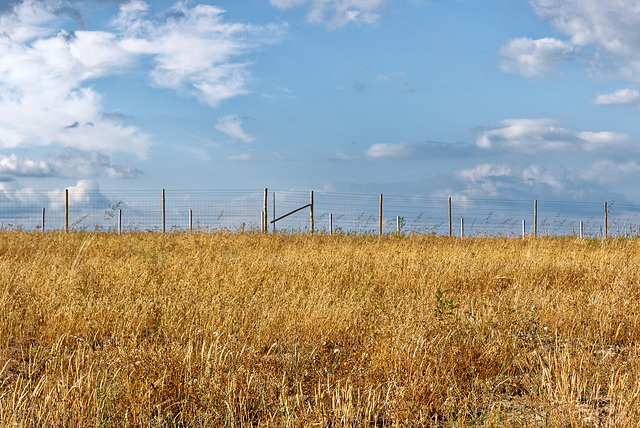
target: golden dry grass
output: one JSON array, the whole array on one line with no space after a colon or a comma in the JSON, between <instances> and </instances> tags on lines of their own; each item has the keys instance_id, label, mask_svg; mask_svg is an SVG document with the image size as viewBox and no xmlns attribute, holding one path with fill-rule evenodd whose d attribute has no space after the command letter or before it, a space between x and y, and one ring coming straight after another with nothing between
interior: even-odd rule
<instances>
[{"instance_id":1,"label":"golden dry grass","mask_svg":"<svg viewBox=\"0 0 640 428\"><path fill-rule=\"evenodd\" d=\"M31 233L0 233L0 426L140 426L163 427L194 426L636 426L640 424L640 240L519 239L489 238L464 239L426 236L399 237L232 234L169 234Z\"/></svg>"}]
</instances>

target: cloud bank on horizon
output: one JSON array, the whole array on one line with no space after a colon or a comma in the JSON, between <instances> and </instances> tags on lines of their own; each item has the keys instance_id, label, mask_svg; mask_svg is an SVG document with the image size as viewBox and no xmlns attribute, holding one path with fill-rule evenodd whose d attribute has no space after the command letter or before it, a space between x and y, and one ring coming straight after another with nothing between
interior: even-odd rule
<instances>
[{"instance_id":1,"label":"cloud bank on horizon","mask_svg":"<svg viewBox=\"0 0 640 428\"><path fill-rule=\"evenodd\" d=\"M18 0L0 3L0 178L5 192L28 187L71 186L80 181L86 190L108 186L162 187L168 165L174 180L185 186L194 181L190 174L224 188L243 186L328 187L343 191L378 192L387 187L402 193L490 198L616 198L640 203L640 194L629 185L640 177L640 128L635 125L640 103L640 5L634 0L530 0L526 12L506 10L525 23L514 28L493 28L494 37L479 32L485 24L477 11L490 18L503 6L490 0L479 6L426 1L374 0L265 0L255 3L219 1ZM426 126L418 117L443 117Z\"/></svg>"}]
</instances>

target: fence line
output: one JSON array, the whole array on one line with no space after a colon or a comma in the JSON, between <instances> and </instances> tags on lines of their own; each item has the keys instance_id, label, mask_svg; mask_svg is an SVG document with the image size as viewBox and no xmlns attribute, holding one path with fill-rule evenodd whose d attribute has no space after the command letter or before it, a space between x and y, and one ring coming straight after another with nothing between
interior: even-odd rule
<instances>
[{"instance_id":1,"label":"fence line","mask_svg":"<svg viewBox=\"0 0 640 428\"><path fill-rule=\"evenodd\" d=\"M267 232L270 224L273 231L287 232L362 233L372 234L409 233L457 236L529 236L572 235L583 237L638 236L640 223L640 206L604 203L604 212L601 203L555 201L448 198L409 196L350 194L323 192L313 192L262 189L257 190L169 191L133 191L121 192L99 191L81 191L72 188L61 191L0 191L0 228L4 230L58 230L62 231L97 230L121 233L128 231L207 231L218 230ZM453 221L460 222L460 231L454 233L452 225ZM308 217L303 214L309 208Z\"/></svg>"}]
</instances>

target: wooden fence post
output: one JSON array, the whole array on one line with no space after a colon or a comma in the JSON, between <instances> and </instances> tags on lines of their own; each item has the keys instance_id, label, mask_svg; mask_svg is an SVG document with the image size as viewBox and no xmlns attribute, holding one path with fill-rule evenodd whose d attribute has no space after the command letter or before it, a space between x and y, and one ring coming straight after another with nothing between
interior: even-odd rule
<instances>
[{"instance_id":1,"label":"wooden fence post","mask_svg":"<svg viewBox=\"0 0 640 428\"><path fill-rule=\"evenodd\" d=\"M122 210L118 210L118 234L120 235L122 232Z\"/></svg>"},{"instance_id":2,"label":"wooden fence post","mask_svg":"<svg viewBox=\"0 0 640 428\"><path fill-rule=\"evenodd\" d=\"M448 213L449 227L449 231L448 236L451 237L452 235L452 220L451 201L451 197L449 197L448 200Z\"/></svg>"},{"instance_id":3,"label":"wooden fence post","mask_svg":"<svg viewBox=\"0 0 640 428\"><path fill-rule=\"evenodd\" d=\"M313 235L314 231L314 198L313 191L310 191L310 226L311 232Z\"/></svg>"},{"instance_id":4,"label":"wooden fence post","mask_svg":"<svg viewBox=\"0 0 640 428\"><path fill-rule=\"evenodd\" d=\"M45 230L45 208L42 208L42 231L44 234Z\"/></svg>"},{"instance_id":5,"label":"wooden fence post","mask_svg":"<svg viewBox=\"0 0 640 428\"><path fill-rule=\"evenodd\" d=\"M383 200L383 196L384 195L380 194L379 203L379 236L381 236L383 232L383 225L382 212Z\"/></svg>"},{"instance_id":6,"label":"wooden fence post","mask_svg":"<svg viewBox=\"0 0 640 428\"><path fill-rule=\"evenodd\" d=\"M68 189L65 189L65 233L69 233L69 225L68 221L69 217L69 200Z\"/></svg>"},{"instance_id":7,"label":"wooden fence post","mask_svg":"<svg viewBox=\"0 0 640 428\"><path fill-rule=\"evenodd\" d=\"M189 213L189 232L192 233L193 233L193 212L190 208Z\"/></svg>"},{"instance_id":8,"label":"wooden fence post","mask_svg":"<svg viewBox=\"0 0 640 428\"><path fill-rule=\"evenodd\" d=\"M604 202L604 237L605 239L608 238L608 217L607 202Z\"/></svg>"},{"instance_id":9,"label":"wooden fence post","mask_svg":"<svg viewBox=\"0 0 640 428\"><path fill-rule=\"evenodd\" d=\"M329 216L329 235L332 236L333 232L333 226L332 213L330 213Z\"/></svg>"},{"instance_id":10,"label":"wooden fence post","mask_svg":"<svg viewBox=\"0 0 640 428\"><path fill-rule=\"evenodd\" d=\"M268 214L267 207L268 189L264 188L263 208L262 233L267 233L267 224Z\"/></svg>"},{"instance_id":11,"label":"wooden fence post","mask_svg":"<svg viewBox=\"0 0 640 428\"><path fill-rule=\"evenodd\" d=\"M165 203L165 189L162 189L162 233L165 233L166 218Z\"/></svg>"}]
</instances>

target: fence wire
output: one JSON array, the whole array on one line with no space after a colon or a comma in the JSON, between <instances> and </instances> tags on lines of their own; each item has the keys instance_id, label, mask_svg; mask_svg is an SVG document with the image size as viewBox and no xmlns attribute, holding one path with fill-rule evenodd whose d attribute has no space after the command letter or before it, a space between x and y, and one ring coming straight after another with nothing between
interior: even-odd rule
<instances>
[{"instance_id":1,"label":"fence wire","mask_svg":"<svg viewBox=\"0 0 640 428\"><path fill-rule=\"evenodd\" d=\"M196 231L228 230L233 232L266 230L287 233L303 233L312 230L309 206L273 223L278 218L311 203L311 192L286 190L231 190L99 191L70 189L49 191L20 190L14 191L0 191L0 230L66 230L134 231ZM585 237L602 237L606 230L609 236L638 236L640 224L640 206L608 203L606 227L604 204L596 202L537 201L537 222L534 220L534 200L515 200L451 198L451 216L449 216L449 198L361 194L350 194L316 191L313 195L313 227L315 231L329 233L379 234L382 222L382 233L391 233L448 235L451 221L451 234L457 236L499 236L516 237L535 233L539 236L581 235ZM382 199L382 219L379 213ZM266 226L263 213L266 207Z\"/></svg>"}]
</instances>

